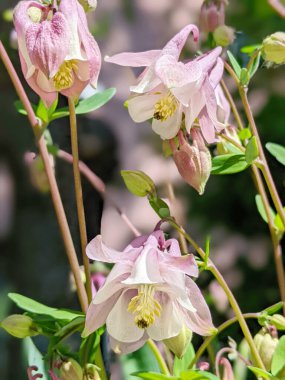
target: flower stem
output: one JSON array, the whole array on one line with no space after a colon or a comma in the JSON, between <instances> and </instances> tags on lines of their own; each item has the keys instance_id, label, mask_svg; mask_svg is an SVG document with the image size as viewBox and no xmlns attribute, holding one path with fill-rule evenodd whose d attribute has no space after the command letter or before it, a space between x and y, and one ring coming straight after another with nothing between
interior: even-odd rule
<instances>
[{"instance_id":1,"label":"flower stem","mask_svg":"<svg viewBox=\"0 0 285 380\"><path fill-rule=\"evenodd\" d=\"M213 275L219 283L222 288L226 294L228 299L235 314L239 323L246 340L251 350L252 356L256 366L264 370L264 366L256 347L249 329L241 311L237 302L234 296L223 277L214 264L211 260L208 260L208 264L207 268ZM171 225L183 234L186 239L195 249L203 260L206 258L206 255L202 248L186 233L184 229L180 226L172 219L167 219Z\"/></svg>"},{"instance_id":2,"label":"flower stem","mask_svg":"<svg viewBox=\"0 0 285 380\"><path fill-rule=\"evenodd\" d=\"M100 379L103 380L108 380L108 379L105 368L104 361L103 359L101 350L100 345L99 345L95 353L95 362L97 366L101 369L100 374Z\"/></svg>"},{"instance_id":3,"label":"flower stem","mask_svg":"<svg viewBox=\"0 0 285 380\"><path fill-rule=\"evenodd\" d=\"M148 339L147 342L147 343L149 347L153 353L158 363L161 370L162 374L167 375L171 374L170 373L166 364L157 346L153 341L152 339Z\"/></svg>"},{"instance_id":4,"label":"flower stem","mask_svg":"<svg viewBox=\"0 0 285 380\"><path fill-rule=\"evenodd\" d=\"M207 337L197 351L194 358L193 359L189 366L190 369L194 366L207 348L208 346L216 337L219 334L227 328L238 321L238 317L234 317L221 324L217 329L217 333L214 335ZM243 318L246 319L252 318L253 319L258 319L259 315L259 313L245 313L247 314L243 314Z\"/></svg>"},{"instance_id":5,"label":"flower stem","mask_svg":"<svg viewBox=\"0 0 285 380\"><path fill-rule=\"evenodd\" d=\"M67 256L70 264L71 270L74 276L79 300L83 311L86 312L88 305L87 297L80 274L80 269L74 246L68 224L61 198L53 169L50 162L49 155L44 138L40 133L40 129L39 122L35 114L19 78L7 53L1 41L0 42L0 56L5 66L17 93L25 108L28 118L36 137L39 150L42 158L49 183L53 204L59 225Z\"/></svg>"},{"instance_id":6,"label":"flower stem","mask_svg":"<svg viewBox=\"0 0 285 380\"><path fill-rule=\"evenodd\" d=\"M76 200L77 212L79 227L81 246L82 255L83 261L86 280L86 290L88 299L88 303L90 303L92 299L91 281L89 260L85 252L87 244L87 234L86 227L84 206L83 201L81 178L79 166L78 137L77 128L77 122L74 102L72 98L68 98L68 102L70 117L70 127L71 141L73 161L74 184Z\"/></svg>"}]
</instances>

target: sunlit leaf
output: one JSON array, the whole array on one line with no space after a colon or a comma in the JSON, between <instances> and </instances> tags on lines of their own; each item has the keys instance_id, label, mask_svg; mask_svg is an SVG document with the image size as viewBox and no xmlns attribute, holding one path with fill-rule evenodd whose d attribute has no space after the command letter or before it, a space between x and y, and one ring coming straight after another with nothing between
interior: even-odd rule
<instances>
[{"instance_id":1,"label":"sunlit leaf","mask_svg":"<svg viewBox=\"0 0 285 380\"><path fill-rule=\"evenodd\" d=\"M223 155L214 157L212 160L212 174L220 174L218 175L227 174L232 174L240 172L244 170L249 166L245 158L245 154L237 154L239 155L231 154L226 154L228 155Z\"/></svg>"},{"instance_id":2,"label":"sunlit leaf","mask_svg":"<svg viewBox=\"0 0 285 380\"><path fill-rule=\"evenodd\" d=\"M284 165L285 165L285 147L275 143L267 143L266 146L267 150L275 157L277 161Z\"/></svg>"}]
</instances>

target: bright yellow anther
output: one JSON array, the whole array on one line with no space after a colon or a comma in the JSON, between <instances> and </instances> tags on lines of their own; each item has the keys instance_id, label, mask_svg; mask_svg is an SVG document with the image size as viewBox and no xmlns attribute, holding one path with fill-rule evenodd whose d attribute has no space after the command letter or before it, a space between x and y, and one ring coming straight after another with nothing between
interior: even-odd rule
<instances>
[{"instance_id":1,"label":"bright yellow anther","mask_svg":"<svg viewBox=\"0 0 285 380\"><path fill-rule=\"evenodd\" d=\"M73 84L74 80L74 75L73 71L79 70L77 65L76 60L71 60L69 61L64 61L64 63L60 66L59 70L53 78L54 85L56 89L56 90L60 91L64 89L70 88Z\"/></svg>"},{"instance_id":2,"label":"bright yellow anther","mask_svg":"<svg viewBox=\"0 0 285 380\"><path fill-rule=\"evenodd\" d=\"M153 117L158 120L165 121L174 114L177 108L177 101L173 95L169 92L169 93L155 104L154 109L154 113Z\"/></svg>"},{"instance_id":3,"label":"bright yellow anther","mask_svg":"<svg viewBox=\"0 0 285 380\"><path fill-rule=\"evenodd\" d=\"M128 306L128 311L133 313L135 316L135 320L134 318L135 323L138 327L143 329L148 327L153 324L155 320L155 316L159 317L161 310L161 306L158 301L155 300L154 295L155 293L153 285L140 285L138 291L138 295L132 298Z\"/></svg>"}]
</instances>

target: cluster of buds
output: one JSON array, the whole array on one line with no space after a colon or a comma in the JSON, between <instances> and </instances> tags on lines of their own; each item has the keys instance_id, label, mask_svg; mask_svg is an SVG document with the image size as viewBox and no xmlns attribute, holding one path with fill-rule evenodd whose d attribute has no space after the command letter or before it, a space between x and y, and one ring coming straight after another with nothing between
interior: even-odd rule
<instances>
[{"instance_id":1,"label":"cluster of buds","mask_svg":"<svg viewBox=\"0 0 285 380\"><path fill-rule=\"evenodd\" d=\"M268 327L270 328L263 328L256 334L254 338L254 342L264 365L267 371L270 371L271 365L272 360L274 353L279 341L278 336L276 329L272 326Z\"/></svg>"}]
</instances>

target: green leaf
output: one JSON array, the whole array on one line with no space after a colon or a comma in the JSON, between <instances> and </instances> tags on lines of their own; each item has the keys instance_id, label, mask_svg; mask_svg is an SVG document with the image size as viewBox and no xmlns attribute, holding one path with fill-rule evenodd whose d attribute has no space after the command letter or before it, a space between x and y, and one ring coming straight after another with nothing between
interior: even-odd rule
<instances>
[{"instance_id":1,"label":"green leaf","mask_svg":"<svg viewBox=\"0 0 285 380\"><path fill-rule=\"evenodd\" d=\"M15 293L9 293L8 296L18 307L24 310L28 311L32 313L46 315L53 317L54 319L71 321L79 316L82 316L83 314L79 312L75 312L67 310L53 308L49 307L22 295Z\"/></svg>"},{"instance_id":2,"label":"green leaf","mask_svg":"<svg viewBox=\"0 0 285 380\"><path fill-rule=\"evenodd\" d=\"M256 367L250 366L248 366L248 369L254 373L257 377L259 379L260 377L264 379L266 379L275 380L276 378L268 372L262 369Z\"/></svg>"},{"instance_id":3,"label":"green leaf","mask_svg":"<svg viewBox=\"0 0 285 380\"><path fill-rule=\"evenodd\" d=\"M135 372L130 375L135 376L136 376L143 379L150 380L164 380L168 379L179 380L179 378L178 377L168 376L160 373L150 372Z\"/></svg>"},{"instance_id":4,"label":"green leaf","mask_svg":"<svg viewBox=\"0 0 285 380\"><path fill-rule=\"evenodd\" d=\"M181 380L220 380L218 377L213 374L209 372L196 370L187 370L189 371L182 372L180 375Z\"/></svg>"},{"instance_id":5,"label":"green leaf","mask_svg":"<svg viewBox=\"0 0 285 380\"><path fill-rule=\"evenodd\" d=\"M275 143L267 143L266 146L267 150L275 157L277 161L284 165L285 165L285 147Z\"/></svg>"},{"instance_id":6,"label":"green leaf","mask_svg":"<svg viewBox=\"0 0 285 380\"><path fill-rule=\"evenodd\" d=\"M99 92L90 97L86 99L80 100L76 107L75 106L75 111L77 115L85 114L89 113L98 109L104 105L114 96L116 92L116 88L110 88L103 91L104 92ZM69 115L69 112L68 107L63 107L65 108L61 108L54 112L52 116L51 115L51 120L53 120L64 117Z\"/></svg>"},{"instance_id":7,"label":"green leaf","mask_svg":"<svg viewBox=\"0 0 285 380\"><path fill-rule=\"evenodd\" d=\"M43 122L47 124L49 121L49 112L48 108L47 108L42 100L43 99L40 99L37 107L36 112L37 117L43 121Z\"/></svg>"},{"instance_id":8,"label":"green leaf","mask_svg":"<svg viewBox=\"0 0 285 380\"><path fill-rule=\"evenodd\" d=\"M244 170L249 166L245 158L245 155L241 154L236 155L234 154L227 154L225 155L217 156L212 159L212 174L232 174L240 172Z\"/></svg>"},{"instance_id":9,"label":"green leaf","mask_svg":"<svg viewBox=\"0 0 285 380\"><path fill-rule=\"evenodd\" d=\"M255 198L256 204L258 211L262 218L267 224L268 222L268 220L264 205L262 199L260 195L256 195ZM270 212L272 216L273 220L275 218L275 214L272 208L270 206Z\"/></svg>"},{"instance_id":10,"label":"green leaf","mask_svg":"<svg viewBox=\"0 0 285 380\"><path fill-rule=\"evenodd\" d=\"M175 355L173 366L173 374L176 376L180 376L180 373L183 371L187 370L192 361L195 356L195 351L193 346L191 342L190 342L185 353L181 359L180 359L176 356Z\"/></svg>"},{"instance_id":11,"label":"green leaf","mask_svg":"<svg viewBox=\"0 0 285 380\"><path fill-rule=\"evenodd\" d=\"M33 342L31 338L26 338L24 339L23 340L23 351L24 357L27 362L27 367L30 366L35 366L39 369L36 373L34 370L33 374L38 373L43 375L44 376L40 378L43 380L48 380L49 378L46 373L43 357L41 353L37 348Z\"/></svg>"},{"instance_id":12,"label":"green leaf","mask_svg":"<svg viewBox=\"0 0 285 380\"><path fill-rule=\"evenodd\" d=\"M140 197L144 197L151 194L155 195L156 191L155 189L155 185L151 178L143 172L142 171L130 170L122 170L121 172L121 176L122 176L126 186L129 191L133 194Z\"/></svg>"},{"instance_id":13,"label":"green leaf","mask_svg":"<svg viewBox=\"0 0 285 380\"><path fill-rule=\"evenodd\" d=\"M27 115L27 113L24 107L22 102L19 100L18 100L14 102L14 106L15 106L18 112L19 113L23 115ZM37 107L35 104L31 103L33 109L36 113Z\"/></svg>"},{"instance_id":14,"label":"green leaf","mask_svg":"<svg viewBox=\"0 0 285 380\"><path fill-rule=\"evenodd\" d=\"M249 73L251 78L252 78L258 69L259 67L261 55L260 51L255 58L250 68L249 69Z\"/></svg>"},{"instance_id":15,"label":"green leaf","mask_svg":"<svg viewBox=\"0 0 285 380\"><path fill-rule=\"evenodd\" d=\"M281 301L263 310L261 313L265 313L269 315L272 315L278 312L283 306L283 302Z\"/></svg>"},{"instance_id":16,"label":"green leaf","mask_svg":"<svg viewBox=\"0 0 285 380\"><path fill-rule=\"evenodd\" d=\"M280 233L284 233L285 232L285 228L279 214L276 214L275 218L274 219L274 223L276 227Z\"/></svg>"},{"instance_id":17,"label":"green leaf","mask_svg":"<svg viewBox=\"0 0 285 380\"><path fill-rule=\"evenodd\" d=\"M274 376L277 376L281 370L285 368L285 336L282 336L280 339L278 344L275 350L272 360L271 367L271 371Z\"/></svg>"},{"instance_id":18,"label":"green leaf","mask_svg":"<svg viewBox=\"0 0 285 380\"><path fill-rule=\"evenodd\" d=\"M241 52L244 53L251 55L253 54L255 50L259 49L261 46L260 44L256 44L254 45L248 45L241 48Z\"/></svg>"},{"instance_id":19,"label":"green leaf","mask_svg":"<svg viewBox=\"0 0 285 380\"><path fill-rule=\"evenodd\" d=\"M227 51L227 54L231 64L238 78L240 78L241 72L241 68L239 64L236 59L230 51Z\"/></svg>"},{"instance_id":20,"label":"green leaf","mask_svg":"<svg viewBox=\"0 0 285 380\"><path fill-rule=\"evenodd\" d=\"M246 162L250 165L258 156L258 148L255 135L249 141L246 147L245 152L245 156Z\"/></svg>"},{"instance_id":21,"label":"green leaf","mask_svg":"<svg viewBox=\"0 0 285 380\"><path fill-rule=\"evenodd\" d=\"M240 83L245 86L248 85L250 79L250 75L247 69L246 68L242 68L240 72Z\"/></svg>"},{"instance_id":22,"label":"green leaf","mask_svg":"<svg viewBox=\"0 0 285 380\"><path fill-rule=\"evenodd\" d=\"M241 140L245 140L250 138L252 136L251 132L249 128L246 128L242 129L242 130L238 132L238 135Z\"/></svg>"},{"instance_id":23,"label":"green leaf","mask_svg":"<svg viewBox=\"0 0 285 380\"><path fill-rule=\"evenodd\" d=\"M163 219L168 217L171 215L170 212L168 205L162 199L155 197L150 197L149 200L150 205L159 216L159 217Z\"/></svg>"}]
</instances>

